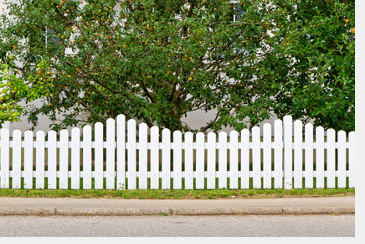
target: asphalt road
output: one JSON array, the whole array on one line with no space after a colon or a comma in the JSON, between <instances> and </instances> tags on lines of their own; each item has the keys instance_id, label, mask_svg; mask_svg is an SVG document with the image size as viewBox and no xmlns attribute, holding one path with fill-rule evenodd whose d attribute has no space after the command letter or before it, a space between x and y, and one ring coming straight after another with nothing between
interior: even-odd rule
<instances>
[{"instance_id":1,"label":"asphalt road","mask_svg":"<svg viewBox=\"0 0 365 244\"><path fill-rule=\"evenodd\" d=\"M253 215L251 216L121 216L117 217L109 216L92 216L88 217L62 216L52 216L48 217L32 216L0 216L0 237L30 236L41 237L45 236L50 237L58 236L63 237L70 236L75 237L79 236L102 237L108 236L119 237L140 237L144 236L169 237L183 236L200 237L211 237L215 236L228 237L275 236L284 237L288 236L307 237L316 237L320 236L337 237L353 237L355 234L355 215Z\"/></svg>"}]
</instances>

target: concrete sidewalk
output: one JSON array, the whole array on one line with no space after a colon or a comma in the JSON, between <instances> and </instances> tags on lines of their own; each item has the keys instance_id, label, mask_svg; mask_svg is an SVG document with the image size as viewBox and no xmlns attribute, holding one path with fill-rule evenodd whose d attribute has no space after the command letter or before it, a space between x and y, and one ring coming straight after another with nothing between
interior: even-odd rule
<instances>
[{"instance_id":1,"label":"concrete sidewalk","mask_svg":"<svg viewBox=\"0 0 365 244\"><path fill-rule=\"evenodd\" d=\"M153 215L163 215L167 214L172 215L269 215L292 214L355 214L355 199L352 195L351 197L331 197L309 198L285 198L263 199L230 199L208 200L143 200L121 199L88 199L66 198L0 198L0 215L49 215L72 216L130 216Z\"/></svg>"}]
</instances>

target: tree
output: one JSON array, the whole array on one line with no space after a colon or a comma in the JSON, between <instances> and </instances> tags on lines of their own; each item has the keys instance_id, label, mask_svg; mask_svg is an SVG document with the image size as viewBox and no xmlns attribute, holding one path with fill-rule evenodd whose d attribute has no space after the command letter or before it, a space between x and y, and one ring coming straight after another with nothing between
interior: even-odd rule
<instances>
[{"instance_id":1,"label":"tree","mask_svg":"<svg viewBox=\"0 0 365 244\"><path fill-rule=\"evenodd\" d=\"M247 0L234 4L226 0L209 1L195 0L168 0L164 1L144 0L131 1L103 0L76 1L72 0L58 0L32 1L21 0L8 6L11 14L2 15L0 33L0 60L6 51L17 57L22 66L16 66L24 79L36 73L36 64L43 60L49 62L52 80L49 84L50 92L40 107L31 109L29 119L36 124L38 114L47 114L52 121L57 121L56 113L61 113L65 115L61 121L52 125L56 129L81 123L101 121L123 113L129 118L137 118L150 126L154 124L174 130L191 130L190 126L182 122L183 117L195 110L216 111L216 118L198 130L217 130L224 126L231 126L238 130L255 124L275 114L280 117L290 113L296 118L313 118L317 124L328 126L337 125L331 119L342 119L345 108L351 108L351 90L352 80L351 71L343 78L346 82L347 95L343 93L341 112L333 99L331 105L324 105L328 94L337 95L331 88L342 74L332 74L332 68L323 68L323 62L318 61L321 51L315 52L316 45L299 38L299 34L308 34L317 42L317 38L327 34L316 34L309 28L317 22L324 28L326 24L322 20L332 21L336 19L335 11L317 12L310 9L317 6L320 10L334 3L345 15L354 10L341 1L300 1L300 8L295 8L298 2L278 0L272 1ZM343 44L341 39L337 46L331 46L330 54L324 51L326 47L320 47L327 58L335 54L338 61L342 59L338 46ZM321 95L312 99L307 96L309 89L320 90ZM314 108L309 112L302 107L309 103ZM303 54L310 55L310 61L303 60ZM328 22L335 30L340 24ZM348 35L349 49L354 38ZM321 73L313 77L313 69ZM349 64L353 57L348 54Z\"/></svg>"},{"instance_id":2,"label":"tree","mask_svg":"<svg viewBox=\"0 0 365 244\"><path fill-rule=\"evenodd\" d=\"M46 75L42 75L46 69L46 62L41 62L37 67L37 74L35 77L29 76L28 82L24 82L22 78L18 77L14 69L10 68L8 64L0 63L0 129L4 122L8 121L13 122L19 120L24 108L19 103L26 100L31 101L43 96L48 95L45 83L49 81L48 77ZM12 64L12 57L6 59Z\"/></svg>"},{"instance_id":3,"label":"tree","mask_svg":"<svg viewBox=\"0 0 365 244\"><path fill-rule=\"evenodd\" d=\"M276 1L277 7L282 11L282 15L276 15L273 21L278 24L275 33L276 39L270 39L268 43L272 48L275 55L265 63L267 69L272 69L272 74L269 78L271 82L278 85L273 112L280 117L290 113L296 119L302 119L306 121L313 119L315 125L338 130L351 131L355 129L355 1L337 0L323 0L317 1L302 0L298 1Z\"/></svg>"}]
</instances>

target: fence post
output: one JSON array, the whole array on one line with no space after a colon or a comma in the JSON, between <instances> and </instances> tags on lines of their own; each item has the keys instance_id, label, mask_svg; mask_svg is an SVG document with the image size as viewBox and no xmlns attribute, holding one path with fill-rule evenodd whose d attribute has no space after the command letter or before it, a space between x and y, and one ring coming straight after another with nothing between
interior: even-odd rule
<instances>
[{"instance_id":1,"label":"fence post","mask_svg":"<svg viewBox=\"0 0 365 244\"><path fill-rule=\"evenodd\" d=\"M126 189L125 188L125 148L126 150L125 141L125 116L123 115L118 115L117 118L117 170L117 189L122 190Z\"/></svg>"},{"instance_id":2,"label":"fence post","mask_svg":"<svg viewBox=\"0 0 365 244\"><path fill-rule=\"evenodd\" d=\"M115 189L115 137L115 120L111 118L108 118L106 122L106 189Z\"/></svg>"},{"instance_id":3,"label":"fence post","mask_svg":"<svg viewBox=\"0 0 365 244\"><path fill-rule=\"evenodd\" d=\"M127 125L127 135L128 139L127 143L128 157L127 168L128 166L127 177L128 180L127 189L136 189L136 121L134 120L128 120Z\"/></svg>"},{"instance_id":4,"label":"fence post","mask_svg":"<svg viewBox=\"0 0 365 244\"><path fill-rule=\"evenodd\" d=\"M355 136L356 136L355 132L350 132L349 135L349 186L350 188L355 187L355 170L356 164L355 160L356 160L355 150L359 150L355 147ZM359 149L359 146L358 147Z\"/></svg>"},{"instance_id":5,"label":"fence post","mask_svg":"<svg viewBox=\"0 0 365 244\"><path fill-rule=\"evenodd\" d=\"M302 181L303 177L302 170L303 165L302 154L302 142L303 144L302 137L302 121L298 120L294 122L294 146L295 144L294 153L294 188L302 188Z\"/></svg>"},{"instance_id":6,"label":"fence post","mask_svg":"<svg viewBox=\"0 0 365 244\"><path fill-rule=\"evenodd\" d=\"M0 173L0 178L1 182L0 184L0 188L9 188L9 150L10 146L9 137L9 130L5 128L6 129L1 129L0 134L1 132L1 140L0 144L1 148L1 154Z\"/></svg>"},{"instance_id":7,"label":"fence post","mask_svg":"<svg viewBox=\"0 0 365 244\"><path fill-rule=\"evenodd\" d=\"M292 124L292 117L290 116L284 116L283 121L284 119L284 188L287 189L291 189L292 187L292 175L293 171L292 164L292 129L293 131Z\"/></svg>"},{"instance_id":8,"label":"fence post","mask_svg":"<svg viewBox=\"0 0 365 244\"><path fill-rule=\"evenodd\" d=\"M281 120L275 120L274 129L274 153L275 157L274 161L275 173L274 178L275 176L274 187L275 188L283 188L283 132L282 134L283 129L283 125Z\"/></svg>"}]
</instances>

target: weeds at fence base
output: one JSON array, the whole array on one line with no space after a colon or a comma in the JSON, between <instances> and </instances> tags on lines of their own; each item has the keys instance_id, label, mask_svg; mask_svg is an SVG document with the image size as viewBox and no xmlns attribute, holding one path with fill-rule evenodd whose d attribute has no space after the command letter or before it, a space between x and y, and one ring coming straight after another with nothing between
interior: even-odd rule
<instances>
[{"instance_id":1,"label":"weeds at fence base","mask_svg":"<svg viewBox=\"0 0 365 244\"><path fill-rule=\"evenodd\" d=\"M46 190L30 189L0 189L0 197L34 197L57 198L67 197L74 198L105 198L128 199L239 199L262 198L302 197L330 197L351 196L355 195L355 188L340 188L335 189L263 189L231 190L227 189L205 190L122 190L57 190L50 189Z\"/></svg>"}]
</instances>

